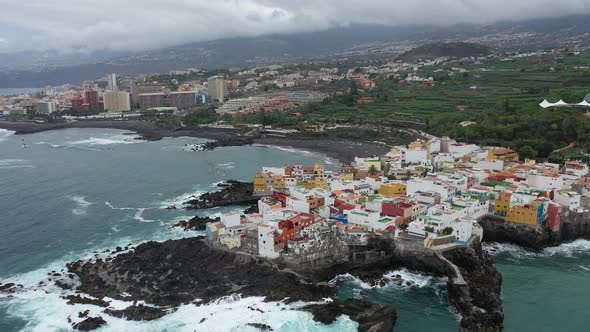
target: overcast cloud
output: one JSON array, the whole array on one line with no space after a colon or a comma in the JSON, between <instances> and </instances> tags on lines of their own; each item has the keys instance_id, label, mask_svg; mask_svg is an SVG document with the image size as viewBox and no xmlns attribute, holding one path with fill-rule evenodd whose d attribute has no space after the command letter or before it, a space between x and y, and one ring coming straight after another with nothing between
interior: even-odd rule
<instances>
[{"instance_id":1,"label":"overcast cloud","mask_svg":"<svg viewBox=\"0 0 590 332\"><path fill-rule=\"evenodd\" d=\"M515 20L576 14L590 14L590 0L356 0L92 0L0 0L0 52L33 49L43 50L53 48L65 51L78 50L78 51L107 49L121 51L151 49L191 42L238 36L252 36L269 33L313 31L354 23L405 24L425 24L489 23L499 20Z\"/></svg>"}]
</instances>

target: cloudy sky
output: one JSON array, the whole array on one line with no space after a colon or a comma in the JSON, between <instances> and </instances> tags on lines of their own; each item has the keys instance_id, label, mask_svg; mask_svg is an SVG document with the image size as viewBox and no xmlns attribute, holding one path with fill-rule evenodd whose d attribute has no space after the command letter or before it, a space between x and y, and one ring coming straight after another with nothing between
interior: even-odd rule
<instances>
[{"instance_id":1,"label":"cloudy sky","mask_svg":"<svg viewBox=\"0 0 590 332\"><path fill-rule=\"evenodd\" d=\"M227 37L319 30L341 25L356 23L377 23L390 25L420 23L444 24L467 23L488 23L500 20L515 20L576 14L590 14L590 0L362 0L130 0L0 0L0 52L34 49L50 49L88 51L106 49L120 51L150 49L197 41L210 40Z\"/></svg>"}]
</instances>

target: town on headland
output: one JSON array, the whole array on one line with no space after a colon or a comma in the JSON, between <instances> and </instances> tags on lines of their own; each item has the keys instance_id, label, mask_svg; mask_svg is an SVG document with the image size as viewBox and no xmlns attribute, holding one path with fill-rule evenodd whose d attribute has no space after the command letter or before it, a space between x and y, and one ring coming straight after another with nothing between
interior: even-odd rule
<instances>
[{"instance_id":1,"label":"town on headland","mask_svg":"<svg viewBox=\"0 0 590 332\"><path fill-rule=\"evenodd\" d=\"M77 86L49 87L40 93L23 93L0 98L0 127L22 135L22 149L29 149L26 134L73 128L113 128L136 132L146 140L188 136L210 139L184 148L206 158L207 151L228 146L256 145L290 147L322 153L339 161L340 165L323 163L286 165L281 159L263 167L246 182L229 179L217 184L218 190L195 196L165 209L195 211L225 206L224 212L215 217L197 216L174 225L188 231L183 239L118 247L105 257L70 262L63 271L51 271L51 282L66 292L61 296L70 303L99 306L102 314L135 321L154 320L177 311L184 305L200 306L221 299L259 297L311 313L316 323L331 324L344 314L357 324L360 331L392 331L399 314L394 305L356 298L340 299L337 288L343 276L351 276L373 285L394 283L412 288L415 283L394 272L400 268L446 279L449 301L460 315L459 331L501 331L504 326L502 279L491 255L500 243L512 243L534 252L581 238L590 238L590 172L589 168L590 96L580 87L571 88L555 83L565 75L572 86L587 79L583 61L590 58L589 50L549 49L526 53L495 53L473 44L428 45L389 61L288 64L218 70L189 69L139 77L119 77L115 74ZM68 323L73 329L92 330L108 323L101 317L81 312ZM430 48L470 50L470 54L425 56ZM24 290L17 282L0 285L0 292L11 294ZM539 86L521 86L516 77L535 79ZM272 330L271 326L254 321L247 325L262 330ZM126 309L110 305L118 301L133 301Z\"/></svg>"}]
</instances>

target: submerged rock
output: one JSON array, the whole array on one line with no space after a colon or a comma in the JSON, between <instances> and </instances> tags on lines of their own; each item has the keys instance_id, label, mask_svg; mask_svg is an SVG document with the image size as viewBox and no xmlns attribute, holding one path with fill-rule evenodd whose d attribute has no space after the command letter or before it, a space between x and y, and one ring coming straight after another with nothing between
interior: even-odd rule
<instances>
[{"instance_id":1,"label":"submerged rock","mask_svg":"<svg viewBox=\"0 0 590 332\"><path fill-rule=\"evenodd\" d=\"M134 321L147 321L157 319L162 317L169 313L168 310L151 307L147 306L139 305L131 306L123 310L119 310L107 309L104 312L114 317L121 318Z\"/></svg>"},{"instance_id":2,"label":"submerged rock","mask_svg":"<svg viewBox=\"0 0 590 332\"><path fill-rule=\"evenodd\" d=\"M73 305L74 304L85 304L94 305L102 307L107 307L111 304L110 303L99 298L100 299L93 299L85 297L83 297L79 295L69 295L61 298L67 300L67 304Z\"/></svg>"},{"instance_id":3,"label":"submerged rock","mask_svg":"<svg viewBox=\"0 0 590 332\"><path fill-rule=\"evenodd\" d=\"M326 324L332 324L339 317L343 315L349 316L353 320L359 323L358 331L363 332L369 331L374 332L388 332L392 331L392 327L397 318L396 311L393 305L385 304L379 304L370 302L363 300L351 298L344 301L336 300L327 304L310 305L303 308L314 315L314 320Z\"/></svg>"},{"instance_id":4,"label":"submerged rock","mask_svg":"<svg viewBox=\"0 0 590 332\"><path fill-rule=\"evenodd\" d=\"M260 331L273 331L272 327L268 325L260 323L248 323L247 326L253 327L259 330Z\"/></svg>"},{"instance_id":5,"label":"submerged rock","mask_svg":"<svg viewBox=\"0 0 590 332\"><path fill-rule=\"evenodd\" d=\"M100 317L89 317L82 321L78 323L72 325L73 329L83 331L88 331L97 329L107 323L103 318L99 316Z\"/></svg>"}]
</instances>

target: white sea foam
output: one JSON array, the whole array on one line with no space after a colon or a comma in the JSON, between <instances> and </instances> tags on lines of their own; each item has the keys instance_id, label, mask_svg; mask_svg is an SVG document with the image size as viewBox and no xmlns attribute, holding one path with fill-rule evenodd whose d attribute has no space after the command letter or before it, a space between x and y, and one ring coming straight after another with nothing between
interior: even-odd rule
<instances>
[{"instance_id":1,"label":"white sea foam","mask_svg":"<svg viewBox=\"0 0 590 332\"><path fill-rule=\"evenodd\" d=\"M234 169L235 167L235 162L228 162L226 163L221 163L217 165L220 169L226 169L224 170Z\"/></svg>"},{"instance_id":2,"label":"white sea foam","mask_svg":"<svg viewBox=\"0 0 590 332\"><path fill-rule=\"evenodd\" d=\"M244 298L236 294L219 299L210 303L197 306L193 304L181 306L178 310L154 321L135 322L117 318L102 313L102 308L96 306L77 304L69 306L61 296L71 294L73 291L65 291L53 286L44 286L23 291L3 300L8 306L8 314L22 319L27 322L26 331L41 331L72 330L68 318L75 324L83 319L78 317L78 313L89 309L89 317L101 316L107 323L100 331L196 331L258 331L247 323L260 323L268 325L276 331L356 331L359 325L344 315L330 326L326 326L314 321L312 314L299 310L305 305L310 303L297 302L289 304L281 302L264 302L264 297L252 297ZM132 301L115 300L110 298L103 298L110 303L109 308L120 310L132 305ZM36 280L28 284L35 285L38 277L42 278L46 268L38 271L39 276L33 276L33 273L27 274L25 279L31 278ZM324 303L328 300L311 303ZM146 304L142 300L137 304Z\"/></svg>"},{"instance_id":3,"label":"white sea foam","mask_svg":"<svg viewBox=\"0 0 590 332\"><path fill-rule=\"evenodd\" d=\"M581 239L571 242L562 244L558 246L546 248L542 251L538 253L529 251L519 246L512 244L496 243L484 245L484 249L492 255L504 254L508 254L516 258L535 257L562 256L570 257L576 255L590 253L590 241L588 240Z\"/></svg>"},{"instance_id":4,"label":"white sea foam","mask_svg":"<svg viewBox=\"0 0 590 332\"><path fill-rule=\"evenodd\" d=\"M0 129L0 141L4 141L5 140L10 136L14 135L15 133L16 132L4 129Z\"/></svg>"},{"instance_id":5,"label":"white sea foam","mask_svg":"<svg viewBox=\"0 0 590 332\"><path fill-rule=\"evenodd\" d=\"M133 218L135 220L146 223L151 223L157 221L155 220L145 219L143 216L143 214L146 210L146 208L138 208Z\"/></svg>"},{"instance_id":6,"label":"white sea foam","mask_svg":"<svg viewBox=\"0 0 590 332\"><path fill-rule=\"evenodd\" d=\"M35 168L35 167L31 162L31 161L19 159L0 159L0 169L8 169L31 168Z\"/></svg>"},{"instance_id":7,"label":"white sea foam","mask_svg":"<svg viewBox=\"0 0 590 332\"><path fill-rule=\"evenodd\" d=\"M133 144L145 142L144 140L140 140L141 136L136 134L130 135L120 134L117 134L106 137L89 137L91 138L81 140L66 142L65 145L78 145L99 146L103 145L126 144Z\"/></svg>"},{"instance_id":8,"label":"white sea foam","mask_svg":"<svg viewBox=\"0 0 590 332\"><path fill-rule=\"evenodd\" d=\"M132 218L134 220L145 223L150 223L160 221L160 220L145 219L143 216L144 212L149 210L153 210L155 208L147 208L139 207L141 208L131 207L117 207L113 206L111 202L107 201L106 200L105 205L114 210L127 211L136 211Z\"/></svg>"},{"instance_id":9,"label":"white sea foam","mask_svg":"<svg viewBox=\"0 0 590 332\"><path fill-rule=\"evenodd\" d=\"M87 210L93 203L86 200L86 197L82 196L71 196L70 199L76 204L76 208L72 209L72 214L80 216L85 215L87 214Z\"/></svg>"},{"instance_id":10,"label":"white sea foam","mask_svg":"<svg viewBox=\"0 0 590 332\"><path fill-rule=\"evenodd\" d=\"M420 288L429 287L438 287L446 284L447 279L445 278L434 277L411 272L406 269L401 269L399 270L391 271L383 275L382 281L386 282L384 287L380 284L372 285L350 274L346 274L340 275L331 280L330 283L333 284L344 281L347 282L351 282L364 289L371 289L387 287L394 287L403 289L407 289L411 287L416 287Z\"/></svg>"},{"instance_id":11,"label":"white sea foam","mask_svg":"<svg viewBox=\"0 0 590 332\"><path fill-rule=\"evenodd\" d=\"M184 193L173 198L164 200L160 202L159 203L159 208L164 209L165 209L172 206L179 208L179 207L183 207L184 203L192 199L194 199L207 192L209 192L207 190L197 189L195 191L187 193Z\"/></svg>"}]
</instances>

